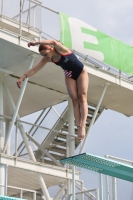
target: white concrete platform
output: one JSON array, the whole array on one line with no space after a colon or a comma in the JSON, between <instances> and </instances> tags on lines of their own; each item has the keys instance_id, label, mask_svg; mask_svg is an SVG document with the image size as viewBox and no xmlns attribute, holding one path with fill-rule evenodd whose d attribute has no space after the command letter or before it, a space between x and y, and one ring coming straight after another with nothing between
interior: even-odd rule
<instances>
[{"instance_id":1,"label":"white concrete platform","mask_svg":"<svg viewBox=\"0 0 133 200\"><path fill-rule=\"evenodd\" d=\"M65 101L67 97L67 93L64 81L64 77L63 70L58 66L52 63L49 63L40 71L35 75L29 79L29 82L24 95L22 103L20 108L19 113L21 117L37 111L52 105ZM130 81L119 77L105 70L100 69L86 63L84 64L87 66L90 83L88 93L88 103L96 105L99 99L103 89L104 84L108 83L110 84L108 87L101 106L105 107L124 114L128 116L133 116L133 106L132 102L133 96L133 83ZM27 42L25 42L25 45L19 46L11 42L0 39L0 44L2 47L0 50L1 57L0 60L0 65L3 70L7 70L12 72L11 76L6 74L6 78L10 91L15 102L17 101L20 91L16 85L17 79L24 74L27 70L30 63L30 56L34 54L36 55L34 65L38 63L41 57L37 52L38 47L30 48L26 47ZM10 116L13 114L10 110L6 96L4 96L4 114Z\"/></svg>"}]
</instances>

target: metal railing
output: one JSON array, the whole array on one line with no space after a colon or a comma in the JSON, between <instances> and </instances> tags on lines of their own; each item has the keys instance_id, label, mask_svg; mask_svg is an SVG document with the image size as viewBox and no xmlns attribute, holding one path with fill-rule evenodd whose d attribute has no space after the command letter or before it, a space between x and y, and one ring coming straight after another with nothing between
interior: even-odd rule
<instances>
[{"instance_id":1,"label":"metal railing","mask_svg":"<svg viewBox=\"0 0 133 200\"><path fill-rule=\"evenodd\" d=\"M115 160L119 162L120 162L133 166L133 161L132 161L125 159L119 158L114 156L108 155L106 155L106 158L113 160Z\"/></svg>"},{"instance_id":2,"label":"metal railing","mask_svg":"<svg viewBox=\"0 0 133 200\"><path fill-rule=\"evenodd\" d=\"M106 176L106 181L108 188L105 189L109 190L107 192L109 197L107 198L110 199L111 199L111 195L114 200L123 199L128 199L133 197L133 195L132 197L133 191L132 182L127 181L113 177L112 180L112 190L113 192L111 192L111 186L109 182L110 176ZM130 166L133 166L133 161L132 161L125 159L109 155L106 155L105 157L110 160L116 161L120 163L123 163ZM126 196L130 195L129 196L129 197ZM123 189L123 194L122 192ZM112 193L112 195L110 194Z\"/></svg>"},{"instance_id":3,"label":"metal railing","mask_svg":"<svg viewBox=\"0 0 133 200\"><path fill-rule=\"evenodd\" d=\"M76 51L77 50L72 50L78 57L81 61L85 62L92 65L97 68L102 69L100 70L106 71L106 73L115 75L115 77L117 77L121 79L127 80L127 81L132 83L133 81L133 76L131 76L125 73L118 69L107 64L97 60L98 59L93 58L88 55L85 55L81 53Z\"/></svg>"},{"instance_id":4,"label":"metal railing","mask_svg":"<svg viewBox=\"0 0 133 200\"><path fill-rule=\"evenodd\" d=\"M38 28L41 30L41 27L37 27L36 21L37 19L40 20L40 25L41 23L41 14L39 9L37 12L38 7L40 9L41 7L41 3L36 1L28 0L19 0L21 1L15 0L14 2L10 0L1 0L0 5L1 8L0 11L1 16L5 16L11 19L20 24L20 30L21 28L23 23L29 27ZM12 9L9 9L10 2L12 5ZM39 14L39 12L40 13L40 17Z\"/></svg>"}]
</instances>

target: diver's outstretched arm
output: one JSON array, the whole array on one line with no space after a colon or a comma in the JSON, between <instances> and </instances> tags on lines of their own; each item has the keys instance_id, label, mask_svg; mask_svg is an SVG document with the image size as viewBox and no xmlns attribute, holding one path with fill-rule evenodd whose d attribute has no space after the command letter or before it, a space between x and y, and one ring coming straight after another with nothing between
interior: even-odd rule
<instances>
[{"instance_id":1,"label":"diver's outstretched arm","mask_svg":"<svg viewBox=\"0 0 133 200\"><path fill-rule=\"evenodd\" d=\"M21 76L17 82L17 86L20 88L21 88L22 82L28 77L30 77L34 75L35 74L44 67L47 62L49 62L49 60L45 58L42 58L40 62L38 64L28 71L22 76Z\"/></svg>"}]
</instances>

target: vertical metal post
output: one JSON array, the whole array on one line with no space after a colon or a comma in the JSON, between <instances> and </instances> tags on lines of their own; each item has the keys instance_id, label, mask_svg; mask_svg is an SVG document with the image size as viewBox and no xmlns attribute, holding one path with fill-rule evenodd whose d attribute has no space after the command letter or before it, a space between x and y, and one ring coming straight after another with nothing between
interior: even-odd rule
<instances>
[{"instance_id":1,"label":"vertical metal post","mask_svg":"<svg viewBox=\"0 0 133 200\"><path fill-rule=\"evenodd\" d=\"M18 120L16 120L16 127L15 140L15 156L17 156L17 152L18 140Z\"/></svg>"},{"instance_id":2,"label":"vertical metal post","mask_svg":"<svg viewBox=\"0 0 133 200\"><path fill-rule=\"evenodd\" d=\"M97 189L96 192L96 197L97 199L95 200L99 200L99 189Z\"/></svg>"},{"instance_id":3,"label":"vertical metal post","mask_svg":"<svg viewBox=\"0 0 133 200\"><path fill-rule=\"evenodd\" d=\"M69 157L69 135L67 135L66 138L66 157ZM67 165L69 166L68 163Z\"/></svg>"},{"instance_id":4,"label":"vertical metal post","mask_svg":"<svg viewBox=\"0 0 133 200\"><path fill-rule=\"evenodd\" d=\"M100 173L99 175L100 185L100 200L103 200L103 174Z\"/></svg>"},{"instance_id":5,"label":"vertical metal post","mask_svg":"<svg viewBox=\"0 0 133 200\"><path fill-rule=\"evenodd\" d=\"M74 119L73 108L72 101L69 97L68 100L68 133L69 139L68 137L69 145L69 156L73 156L75 153L75 137L69 136L69 134L75 135L74 134ZM75 174L75 169L76 168L72 167L72 175L73 173L72 177L72 184L73 182L72 186L73 184L72 191L72 199L74 200L75 196L75 190L74 186L75 188L75 183L73 181L75 181L75 177L74 172ZM71 184L71 182L68 183ZM70 186L71 185L67 186L70 187ZM69 193L70 195L70 190Z\"/></svg>"},{"instance_id":6,"label":"vertical metal post","mask_svg":"<svg viewBox=\"0 0 133 200\"><path fill-rule=\"evenodd\" d=\"M68 134L74 135L74 120L73 107L71 99L69 97L68 102ZM69 156L71 156L75 155L75 137L69 136Z\"/></svg>"},{"instance_id":7,"label":"vertical metal post","mask_svg":"<svg viewBox=\"0 0 133 200\"><path fill-rule=\"evenodd\" d=\"M105 184L106 196L106 200L109 200L109 179L108 175L105 175Z\"/></svg>"},{"instance_id":8,"label":"vertical metal post","mask_svg":"<svg viewBox=\"0 0 133 200\"><path fill-rule=\"evenodd\" d=\"M8 119L6 119L6 123L5 134L5 138L6 138L10 125L10 120ZM10 137L7 145L6 154L9 155L10 155Z\"/></svg>"},{"instance_id":9,"label":"vertical metal post","mask_svg":"<svg viewBox=\"0 0 133 200\"><path fill-rule=\"evenodd\" d=\"M69 157L69 150L70 152L69 145L69 132L68 130L68 134L66 138L66 157ZM70 181L68 178L67 183L67 197L70 193ZM67 163L66 168L69 169L69 164L68 165ZM68 175L68 170L67 173Z\"/></svg>"},{"instance_id":10,"label":"vertical metal post","mask_svg":"<svg viewBox=\"0 0 133 200\"><path fill-rule=\"evenodd\" d=\"M35 28L35 14L36 6L33 10L33 28Z\"/></svg>"},{"instance_id":11,"label":"vertical metal post","mask_svg":"<svg viewBox=\"0 0 133 200\"><path fill-rule=\"evenodd\" d=\"M4 195L4 189L5 175L5 171L4 164L3 166L0 162L0 185L1 183L0 190L0 195ZM0 117L0 153L2 152L4 145L4 126L3 117ZM1 71L0 74L0 115L3 115L3 75Z\"/></svg>"},{"instance_id":12,"label":"vertical metal post","mask_svg":"<svg viewBox=\"0 0 133 200\"><path fill-rule=\"evenodd\" d=\"M5 165L5 192L4 190L5 194L4 194L6 197L7 193L7 186L8 174L8 165Z\"/></svg>"},{"instance_id":13,"label":"vertical metal post","mask_svg":"<svg viewBox=\"0 0 133 200\"><path fill-rule=\"evenodd\" d=\"M7 142L8 144L9 137L12 131L14 123L16 119L20 105L25 91L28 79L25 79L25 80L22 86L18 100L14 113L12 119L9 129L5 142L5 147L4 145L3 153L5 153L7 146ZM34 56L32 56L31 58L30 67L29 65L29 70L32 68L34 60Z\"/></svg>"},{"instance_id":14,"label":"vertical metal post","mask_svg":"<svg viewBox=\"0 0 133 200\"><path fill-rule=\"evenodd\" d=\"M3 15L3 0L1 2L1 15Z\"/></svg>"},{"instance_id":15,"label":"vertical metal post","mask_svg":"<svg viewBox=\"0 0 133 200\"><path fill-rule=\"evenodd\" d=\"M0 163L0 195L4 195L5 191L5 170L4 165Z\"/></svg>"},{"instance_id":16,"label":"vertical metal post","mask_svg":"<svg viewBox=\"0 0 133 200\"><path fill-rule=\"evenodd\" d=\"M72 200L75 200L75 166L72 166Z\"/></svg>"},{"instance_id":17,"label":"vertical metal post","mask_svg":"<svg viewBox=\"0 0 133 200\"><path fill-rule=\"evenodd\" d=\"M21 44L21 40L22 32L22 0L20 0L20 12L19 25L19 46Z\"/></svg>"},{"instance_id":18,"label":"vertical metal post","mask_svg":"<svg viewBox=\"0 0 133 200\"><path fill-rule=\"evenodd\" d=\"M33 200L36 200L36 192L37 191L33 192Z\"/></svg>"},{"instance_id":19,"label":"vertical metal post","mask_svg":"<svg viewBox=\"0 0 133 200\"><path fill-rule=\"evenodd\" d=\"M113 199L116 200L117 200L117 185L116 178L115 177L111 178L113 179L113 197L114 195Z\"/></svg>"},{"instance_id":20,"label":"vertical metal post","mask_svg":"<svg viewBox=\"0 0 133 200\"><path fill-rule=\"evenodd\" d=\"M120 69L119 72L119 79L121 79L122 73Z\"/></svg>"},{"instance_id":21,"label":"vertical metal post","mask_svg":"<svg viewBox=\"0 0 133 200\"><path fill-rule=\"evenodd\" d=\"M42 152L42 163L44 163L44 157L45 155L43 151ZM34 144L34 143L33 142L33 144Z\"/></svg>"},{"instance_id":22,"label":"vertical metal post","mask_svg":"<svg viewBox=\"0 0 133 200\"><path fill-rule=\"evenodd\" d=\"M109 189L109 176L107 175L105 175L105 189L106 195L106 199L109 200L109 194L110 196ZM107 154L106 156L105 154L105 158L108 158Z\"/></svg>"},{"instance_id":23,"label":"vertical metal post","mask_svg":"<svg viewBox=\"0 0 133 200\"><path fill-rule=\"evenodd\" d=\"M27 18L26 23L28 27L29 19L29 9L27 12ZM30 0L29 2L29 8L30 6Z\"/></svg>"},{"instance_id":24,"label":"vertical metal post","mask_svg":"<svg viewBox=\"0 0 133 200\"><path fill-rule=\"evenodd\" d=\"M109 182L109 176L107 175L105 175L105 185L106 199L109 200L110 200L110 195ZM108 158L108 155L105 155L105 158Z\"/></svg>"},{"instance_id":25,"label":"vertical metal post","mask_svg":"<svg viewBox=\"0 0 133 200\"><path fill-rule=\"evenodd\" d=\"M21 188L20 193L20 197L22 200L23 196L23 190Z\"/></svg>"},{"instance_id":26,"label":"vertical metal post","mask_svg":"<svg viewBox=\"0 0 133 200\"><path fill-rule=\"evenodd\" d=\"M25 0L23 0L22 6L22 10L23 10L25 2Z\"/></svg>"},{"instance_id":27,"label":"vertical metal post","mask_svg":"<svg viewBox=\"0 0 133 200\"><path fill-rule=\"evenodd\" d=\"M30 24L31 20L30 21L31 17L31 2L29 0L29 26L30 28Z\"/></svg>"},{"instance_id":28,"label":"vertical metal post","mask_svg":"<svg viewBox=\"0 0 133 200\"><path fill-rule=\"evenodd\" d=\"M69 137L67 134L66 139L66 157L69 157ZM70 181L68 178L67 182L67 186L66 195L68 196L70 193ZM66 164L66 168L69 169L69 164ZM66 172L68 177L68 170Z\"/></svg>"},{"instance_id":29,"label":"vertical metal post","mask_svg":"<svg viewBox=\"0 0 133 200\"><path fill-rule=\"evenodd\" d=\"M104 96L106 91L107 87L109 84L108 83L106 84L105 85L100 98L95 111L94 113L89 127L85 138L83 142L83 144L81 148L80 153L82 153L84 148L87 141L87 139L90 133L95 120L99 109Z\"/></svg>"},{"instance_id":30,"label":"vertical metal post","mask_svg":"<svg viewBox=\"0 0 133 200\"><path fill-rule=\"evenodd\" d=\"M0 117L0 154L3 149L4 145L4 126L3 117ZM1 71L0 74L0 115L3 115L3 75Z\"/></svg>"},{"instance_id":31,"label":"vertical metal post","mask_svg":"<svg viewBox=\"0 0 133 200\"><path fill-rule=\"evenodd\" d=\"M67 181L67 195L68 197L71 193L71 180L69 178ZM72 199L70 196L70 200Z\"/></svg>"},{"instance_id":32,"label":"vertical metal post","mask_svg":"<svg viewBox=\"0 0 133 200\"><path fill-rule=\"evenodd\" d=\"M84 182L82 180L81 185L81 192L85 191L84 190ZM81 193L81 200L84 200L84 193Z\"/></svg>"}]
</instances>

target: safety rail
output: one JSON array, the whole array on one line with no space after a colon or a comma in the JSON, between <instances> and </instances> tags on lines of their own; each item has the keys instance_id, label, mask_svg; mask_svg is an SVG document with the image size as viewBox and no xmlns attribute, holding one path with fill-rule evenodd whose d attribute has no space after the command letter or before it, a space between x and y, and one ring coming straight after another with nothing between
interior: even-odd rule
<instances>
[{"instance_id":1,"label":"safety rail","mask_svg":"<svg viewBox=\"0 0 133 200\"><path fill-rule=\"evenodd\" d=\"M41 2L37 1L27 0L22 1L22 0L14 2L13 7L14 5L14 11L12 6L12 10L7 14L6 9L7 11L9 7L10 6L8 6L10 2L9 1L1 0L0 3L1 8L0 11L1 17L4 16L6 16L10 18L15 21L19 22L20 26L20 30L22 27L22 23L25 23L28 27L33 26L35 28L36 28L35 23L36 18L39 13L40 12L36 13L36 10L39 5L39 7L41 6ZM15 14L17 11L17 13L14 17L14 12Z\"/></svg>"},{"instance_id":2,"label":"safety rail","mask_svg":"<svg viewBox=\"0 0 133 200\"><path fill-rule=\"evenodd\" d=\"M133 161L128 160L120 158L114 156L108 155L105 156L105 157L111 160L114 160L119 161L123 163L125 163L129 165L133 166Z\"/></svg>"},{"instance_id":3,"label":"safety rail","mask_svg":"<svg viewBox=\"0 0 133 200\"><path fill-rule=\"evenodd\" d=\"M43 195L43 193L35 190L32 190L24 188L16 187L7 185L7 194L10 195L14 196L13 192L15 191L15 197L23 199L24 198L29 197L30 199L35 200L39 197L41 198ZM91 190L86 190L79 192L75 193L76 197L77 200L81 200L81 197L79 197L83 194L84 195L86 199L91 200L99 200L99 191L98 189L95 189ZM70 194L68 198L68 195L64 195L64 197L67 197L65 198L71 199L72 194ZM1 185L0 183L0 187L3 187L2 183Z\"/></svg>"},{"instance_id":4,"label":"safety rail","mask_svg":"<svg viewBox=\"0 0 133 200\"><path fill-rule=\"evenodd\" d=\"M81 186L83 185L82 181L78 182L77 180L75 185L76 187L80 192L76 192L75 195L79 196L77 195L81 196L79 199L83 198L84 195L87 199L88 197L88 200L92 199L97 200L99 200L99 189L95 188L97 189L88 190L84 187ZM70 198L72 195L71 193Z\"/></svg>"},{"instance_id":5,"label":"safety rail","mask_svg":"<svg viewBox=\"0 0 133 200\"><path fill-rule=\"evenodd\" d=\"M15 197L14 196L18 198L22 198L21 199L25 198L25 196L31 198L29 199L36 200L37 198L41 198L43 195L43 193L38 191L28 189L24 188L16 187L7 185L6 189L7 191L7 195L13 197L11 196ZM0 187L4 187L1 183L0 186Z\"/></svg>"}]
</instances>

